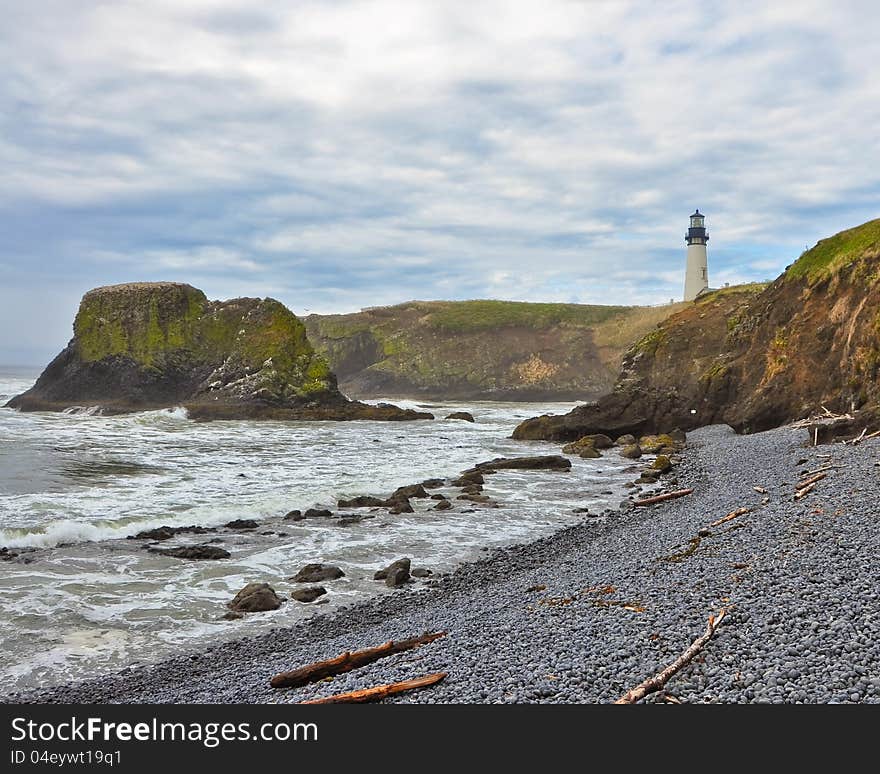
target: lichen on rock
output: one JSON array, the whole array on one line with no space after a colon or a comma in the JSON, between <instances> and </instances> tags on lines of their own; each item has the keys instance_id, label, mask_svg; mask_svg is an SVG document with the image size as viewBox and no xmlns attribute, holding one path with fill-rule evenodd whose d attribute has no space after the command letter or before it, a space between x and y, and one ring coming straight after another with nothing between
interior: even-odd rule
<instances>
[{"instance_id":1,"label":"lichen on rock","mask_svg":"<svg viewBox=\"0 0 880 774\"><path fill-rule=\"evenodd\" d=\"M394 407L375 407L347 400L340 392L326 359L314 351L301 320L275 299L239 298L228 301L209 301L201 290L182 283L161 282L124 284L98 288L85 294L75 319L73 339L42 374L33 388L8 403L23 410L62 410L72 405L98 404L107 414L184 404L196 418L352 419L357 418L402 419L430 418L430 415L403 411Z\"/></svg>"}]
</instances>

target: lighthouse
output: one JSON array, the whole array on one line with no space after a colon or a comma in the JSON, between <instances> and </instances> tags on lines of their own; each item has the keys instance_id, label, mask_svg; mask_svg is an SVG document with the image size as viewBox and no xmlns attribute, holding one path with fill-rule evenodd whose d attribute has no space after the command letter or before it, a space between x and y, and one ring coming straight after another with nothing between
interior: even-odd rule
<instances>
[{"instance_id":1,"label":"lighthouse","mask_svg":"<svg viewBox=\"0 0 880 774\"><path fill-rule=\"evenodd\" d=\"M684 301L692 301L702 292L708 288L707 245L709 237L705 227L705 217L698 209L690 217L690 225L685 238L687 245L686 270L684 292Z\"/></svg>"}]
</instances>

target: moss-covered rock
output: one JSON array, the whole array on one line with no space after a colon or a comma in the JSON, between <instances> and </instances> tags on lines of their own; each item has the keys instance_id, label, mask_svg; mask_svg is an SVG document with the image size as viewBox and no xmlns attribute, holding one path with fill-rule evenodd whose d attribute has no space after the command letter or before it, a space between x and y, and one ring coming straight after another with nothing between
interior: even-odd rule
<instances>
[{"instance_id":1,"label":"moss-covered rock","mask_svg":"<svg viewBox=\"0 0 880 774\"><path fill-rule=\"evenodd\" d=\"M8 405L26 410L60 410L73 405L98 404L109 413L182 405L201 418L373 418L426 418L430 416L401 411L395 407L372 407L346 400L337 389L336 380L325 359L313 350L301 321L281 303L273 299L240 298L225 302L209 301L203 292L187 284L160 282L117 285L94 289L83 296L74 324L74 337L64 351L49 365L31 390L13 399Z\"/></svg>"},{"instance_id":2,"label":"moss-covered rock","mask_svg":"<svg viewBox=\"0 0 880 774\"><path fill-rule=\"evenodd\" d=\"M663 454L659 454L650 466L651 469L660 473L666 473L672 469L672 463L668 455Z\"/></svg>"}]
</instances>

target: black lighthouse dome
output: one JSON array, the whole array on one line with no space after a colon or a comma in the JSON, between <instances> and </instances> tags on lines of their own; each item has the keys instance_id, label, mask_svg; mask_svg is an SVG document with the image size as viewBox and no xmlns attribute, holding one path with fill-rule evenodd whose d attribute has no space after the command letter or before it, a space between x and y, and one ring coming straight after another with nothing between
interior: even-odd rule
<instances>
[{"instance_id":1,"label":"black lighthouse dome","mask_svg":"<svg viewBox=\"0 0 880 774\"><path fill-rule=\"evenodd\" d=\"M705 215L700 213L699 209L697 209L690 217L690 225L687 233L685 237L687 244L706 244L709 239L705 226Z\"/></svg>"}]
</instances>

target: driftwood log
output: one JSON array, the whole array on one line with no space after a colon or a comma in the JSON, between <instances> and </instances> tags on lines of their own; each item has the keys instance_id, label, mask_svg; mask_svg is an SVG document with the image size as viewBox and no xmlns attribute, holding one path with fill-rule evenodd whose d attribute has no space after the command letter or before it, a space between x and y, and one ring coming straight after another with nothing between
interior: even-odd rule
<instances>
[{"instance_id":1,"label":"driftwood log","mask_svg":"<svg viewBox=\"0 0 880 774\"><path fill-rule=\"evenodd\" d=\"M795 486L795 490L800 490L812 485L823 479L827 477L827 472L817 472L816 474L799 482Z\"/></svg>"},{"instance_id":2,"label":"driftwood log","mask_svg":"<svg viewBox=\"0 0 880 774\"><path fill-rule=\"evenodd\" d=\"M797 490L795 494L793 499L796 501L801 499L814 489L816 485L815 482L804 486L804 487Z\"/></svg>"},{"instance_id":3,"label":"driftwood log","mask_svg":"<svg viewBox=\"0 0 880 774\"><path fill-rule=\"evenodd\" d=\"M446 631L427 633L420 636L398 641L389 641L379 646L356 651L347 651L331 659L310 664L294 670L280 673L271 678L270 685L274 688L296 687L321 680L327 677L347 672L388 656L416 648L445 636Z\"/></svg>"},{"instance_id":4,"label":"driftwood log","mask_svg":"<svg viewBox=\"0 0 880 774\"><path fill-rule=\"evenodd\" d=\"M742 515L746 514L752 509L743 507L735 510L723 517L710 523L709 527L716 527Z\"/></svg>"},{"instance_id":5,"label":"driftwood log","mask_svg":"<svg viewBox=\"0 0 880 774\"><path fill-rule=\"evenodd\" d=\"M444 672L439 672L415 679L358 690L305 701L300 704L310 704L363 703L376 701L389 696L407 691L428 687L440 682L448 675Z\"/></svg>"},{"instance_id":6,"label":"driftwood log","mask_svg":"<svg viewBox=\"0 0 880 774\"><path fill-rule=\"evenodd\" d=\"M659 672L644 681L614 702L616 704L635 704L649 694L660 690L679 671L690 663L697 654L711 638L726 615L726 609L722 608L717 616L709 616L707 627L706 631L689 646L676 660Z\"/></svg>"},{"instance_id":7,"label":"driftwood log","mask_svg":"<svg viewBox=\"0 0 880 774\"><path fill-rule=\"evenodd\" d=\"M694 490L692 488L688 488L667 493L634 501L634 506L645 506L677 498L691 494Z\"/></svg>"}]
</instances>

